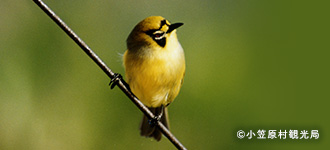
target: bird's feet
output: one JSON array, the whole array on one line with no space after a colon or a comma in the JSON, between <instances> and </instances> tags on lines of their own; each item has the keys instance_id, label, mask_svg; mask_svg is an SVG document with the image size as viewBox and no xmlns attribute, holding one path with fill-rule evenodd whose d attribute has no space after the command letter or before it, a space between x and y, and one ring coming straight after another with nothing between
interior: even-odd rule
<instances>
[{"instance_id":1,"label":"bird's feet","mask_svg":"<svg viewBox=\"0 0 330 150\"><path fill-rule=\"evenodd\" d=\"M164 107L162 104L161 108L162 106L161 111L158 115L153 116L155 117L149 120L149 124L152 126L156 126L154 125L158 124L159 120L160 122L164 112L162 111L164 110L163 107Z\"/></svg>"},{"instance_id":2,"label":"bird's feet","mask_svg":"<svg viewBox=\"0 0 330 150\"><path fill-rule=\"evenodd\" d=\"M148 120L148 121L151 127L152 125L152 127L156 126L161 119L162 116L160 115L158 115L153 118Z\"/></svg>"},{"instance_id":3,"label":"bird's feet","mask_svg":"<svg viewBox=\"0 0 330 150\"><path fill-rule=\"evenodd\" d=\"M122 77L119 73L115 73L113 78L111 80L109 84L109 85L112 90L118 83L118 81L122 79Z\"/></svg>"}]
</instances>

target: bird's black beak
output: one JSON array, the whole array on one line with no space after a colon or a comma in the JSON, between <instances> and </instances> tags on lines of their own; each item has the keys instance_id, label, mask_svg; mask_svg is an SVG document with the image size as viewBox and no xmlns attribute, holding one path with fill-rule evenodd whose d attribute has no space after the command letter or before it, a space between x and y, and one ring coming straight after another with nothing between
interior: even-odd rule
<instances>
[{"instance_id":1,"label":"bird's black beak","mask_svg":"<svg viewBox=\"0 0 330 150\"><path fill-rule=\"evenodd\" d=\"M165 33L170 33L174 30L183 25L183 23L173 23L175 24L171 24L169 27L168 31Z\"/></svg>"}]
</instances>

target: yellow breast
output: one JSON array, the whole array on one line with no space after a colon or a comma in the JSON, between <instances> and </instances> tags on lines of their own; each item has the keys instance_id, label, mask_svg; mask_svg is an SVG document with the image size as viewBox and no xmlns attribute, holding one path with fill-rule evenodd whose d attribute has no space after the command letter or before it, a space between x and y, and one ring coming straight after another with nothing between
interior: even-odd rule
<instances>
[{"instance_id":1,"label":"yellow breast","mask_svg":"<svg viewBox=\"0 0 330 150\"><path fill-rule=\"evenodd\" d=\"M124 55L124 65L126 72L126 78L131 89L134 94L140 99L142 103L149 107L157 107L171 103L178 94L183 80L185 69L185 61L183 52L182 48L178 42L176 41L178 44L172 47L168 47L160 49L143 49L146 53L138 55L135 53L127 50Z\"/></svg>"}]
</instances>

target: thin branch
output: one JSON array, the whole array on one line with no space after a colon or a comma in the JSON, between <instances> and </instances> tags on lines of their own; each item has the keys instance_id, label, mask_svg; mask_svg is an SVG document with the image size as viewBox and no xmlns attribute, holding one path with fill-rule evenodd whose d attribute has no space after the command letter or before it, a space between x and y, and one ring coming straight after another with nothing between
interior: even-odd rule
<instances>
[{"instance_id":1,"label":"thin branch","mask_svg":"<svg viewBox=\"0 0 330 150\"><path fill-rule=\"evenodd\" d=\"M109 76L111 80L116 79L116 84L141 111L150 119L155 118L155 115L131 92L127 86L128 84L121 78L117 78L116 74L109 68L106 65L88 46L85 42L78 37L57 15L42 1L40 0L32 0L57 24L57 25L61 27L64 32L79 45L79 46L96 64ZM184 150L186 149L172 133L159 121L155 123L160 130L172 143L177 149Z\"/></svg>"}]
</instances>

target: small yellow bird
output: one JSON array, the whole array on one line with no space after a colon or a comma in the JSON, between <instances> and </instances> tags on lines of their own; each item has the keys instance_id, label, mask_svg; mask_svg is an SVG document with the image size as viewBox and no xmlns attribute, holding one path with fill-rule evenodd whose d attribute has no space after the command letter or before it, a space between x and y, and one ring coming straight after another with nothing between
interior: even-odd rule
<instances>
[{"instance_id":1,"label":"small yellow bird","mask_svg":"<svg viewBox=\"0 0 330 150\"><path fill-rule=\"evenodd\" d=\"M131 90L141 101L145 105L157 116L158 116L161 122L168 128L169 124L168 123L167 106L172 102L179 93L185 73L185 61L184 52L177 38L176 29L184 24L182 23L169 24L169 21L160 16L151 16L138 23L129 35L127 39L127 49L123 57L123 62L126 74L126 78ZM152 124L146 116L144 116L140 128L141 132L141 136L152 137L159 141L162 135L159 129Z\"/></svg>"}]
</instances>

